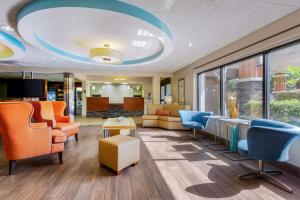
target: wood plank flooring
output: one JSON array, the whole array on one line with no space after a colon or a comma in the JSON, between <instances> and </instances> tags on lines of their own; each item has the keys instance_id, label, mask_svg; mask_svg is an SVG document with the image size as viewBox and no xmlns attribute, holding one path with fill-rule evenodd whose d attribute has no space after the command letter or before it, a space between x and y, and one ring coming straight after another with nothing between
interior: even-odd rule
<instances>
[{"instance_id":1,"label":"wood plank flooring","mask_svg":"<svg viewBox=\"0 0 300 200\"><path fill-rule=\"evenodd\" d=\"M105 199L134 199L138 200L149 199L225 199L252 199L300 199L300 179L287 173L279 177L294 189L294 194L287 193L261 180L254 180L242 181L237 178L238 174L246 172L237 162L230 161L219 154L207 148L200 142L192 140L187 137L188 132L170 131L159 129L138 128L138 132L141 139L141 160L139 165L127 168L121 175L116 176L109 170L105 168L99 168L98 159L98 140L100 136L100 126L82 126L78 143L71 137L65 146L64 157L64 164L60 165L56 154L17 162L16 174L11 176L7 175L8 168L1 143L0 147L0 199L10 200L21 199L84 199L100 200ZM251 160L248 164L255 164Z\"/></svg>"}]
</instances>

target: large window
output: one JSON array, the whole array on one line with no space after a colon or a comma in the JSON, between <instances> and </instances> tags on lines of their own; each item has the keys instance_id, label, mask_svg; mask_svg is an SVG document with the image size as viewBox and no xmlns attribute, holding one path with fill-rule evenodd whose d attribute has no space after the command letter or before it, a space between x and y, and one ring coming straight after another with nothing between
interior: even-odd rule
<instances>
[{"instance_id":1,"label":"large window","mask_svg":"<svg viewBox=\"0 0 300 200\"><path fill-rule=\"evenodd\" d=\"M300 44L281 49L268 54L268 63L269 95L269 118L280 121L300 126Z\"/></svg>"},{"instance_id":2,"label":"large window","mask_svg":"<svg viewBox=\"0 0 300 200\"><path fill-rule=\"evenodd\" d=\"M238 118L244 118L248 119L262 117L262 109L263 87L263 78L262 80L263 72L263 57L264 56L261 55L248 59L224 67L225 77L225 101L224 105L225 109L225 116L231 116L231 113L236 113Z\"/></svg>"},{"instance_id":3,"label":"large window","mask_svg":"<svg viewBox=\"0 0 300 200\"><path fill-rule=\"evenodd\" d=\"M220 68L202 73L198 75L198 87L199 91L198 106L201 111L211 111L216 115L220 115Z\"/></svg>"},{"instance_id":4,"label":"large window","mask_svg":"<svg viewBox=\"0 0 300 200\"><path fill-rule=\"evenodd\" d=\"M284 46L271 51L266 51L259 55L217 68L213 70L202 72L198 75L198 109L201 111L213 111L215 115L221 114L230 117L236 117L248 119L259 118L265 117L271 119L295 125L300 126L300 43ZM221 100L222 110L220 110L220 102ZM264 63L264 56L266 60Z\"/></svg>"}]
</instances>

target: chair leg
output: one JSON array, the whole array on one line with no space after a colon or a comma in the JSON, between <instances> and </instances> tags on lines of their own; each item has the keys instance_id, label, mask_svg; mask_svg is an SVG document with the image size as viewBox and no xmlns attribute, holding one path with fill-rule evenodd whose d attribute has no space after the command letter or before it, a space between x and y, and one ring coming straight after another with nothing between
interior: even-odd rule
<instances>
[{"instance_id":1,"label":"chair leg","mask_svg":"<svg viewBox=\"0 0 300 200\"><path fill-rule=\"evenodd\" d=\"M271 184L282 189L283 190L290 193L293 193L293 190L287 185L278 179L266 173L265 172L262 176L264 179L265 180Z\"/></svg>"},{"instance_id":2,"label":"chair leg","mask_svg":"<svg viewBox=\"0 0 300 200\"><path fill-rule=\"evenodd\" d=\"M76 141L78 141L78 133L76 133L75 136Z\"/></svg>"},{"instance_id":3,"label":"chair leg","mask_svg":"<svg viewBox=\"0 0 300 200\"><path fill-rule=\"evenodd\" d=\"M16 173L15 172L16 164L16 160L9 160L9 175Z\"/></svg>"},{"instance_id":4,"label":"chair leg","mask_svg":"<svg viewBox=\"0 0 300 200\"><path fill-rule=\"evenodd\" d=\"M241 179L252 178L257 178L261 175L260 174L259 172L249 172L251 173L241 174L237 177Z\"/></svg>"},{"instance_id":5,"label":"chair leg","mask_svg":"<svg viewBox=\"0 0 300 200\"><path fill-rule=\"evenodd\" d=\"M272 176L273 175L278 175L282 174L282 172L277 170L264 170L264 162L261 160L259 160L259 165L258 170L255 170L251 167L245 164L239 163L239 165L251 171L250 173L242 174L238 176L240 179L253 178L262 178L266 181L273 185L278 187L287 192L292 193L293 191L290 187L278 179Z\"/></svg>"},{"instance_id":6,"label":"chair leg","mask_svg":"<svg viewBox=\"0 0 300 200\"><path fill-rule=\"evenodd\" d=\"M193 138L196 139L196 129L193 129Z\"/></svg>"},{"instance_id":7,"label":"chair leg","mask_svg":"<svg viewBox=\"0 0 300 200\"><path fill-rule=\"evenodd\" d=\"M60 164L63 164L63 152L58 152L58 156L59 158Z\"/></svg>"},{"instance_id":8,"label":"chair leg","mask_svg":"<svg viewBox=\"0 0 300 200\"><path fill-rule=\"evenodd\" d=\"M280 175L283 173L281 171L277 170L265 170L264 172L271 175Z\"/></svg>"}]
</instances>

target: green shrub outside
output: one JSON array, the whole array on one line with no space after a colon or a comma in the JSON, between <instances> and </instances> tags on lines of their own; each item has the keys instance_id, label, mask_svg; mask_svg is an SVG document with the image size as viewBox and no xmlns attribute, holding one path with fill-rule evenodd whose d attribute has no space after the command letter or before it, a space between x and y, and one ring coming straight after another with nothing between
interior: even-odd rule
<instances>
[{"instance_id":1,"label":"green shrub outside","mask_svg":"<svg viewBox=\"0 0 300 200\"><path fill-rule=\"evenodd\" d=\"M270 110L271 118L275 120L291 124L298 125L300 125L298 123L294 122L293 118L300 120L300 99L287 99L279 100L275 99L277 100L271 100L270 103ZM262 109L262 101L251 100L243 106L249 117L250 115L251 117L252 118L261 117Z\"/></svg>"}]
</instances>

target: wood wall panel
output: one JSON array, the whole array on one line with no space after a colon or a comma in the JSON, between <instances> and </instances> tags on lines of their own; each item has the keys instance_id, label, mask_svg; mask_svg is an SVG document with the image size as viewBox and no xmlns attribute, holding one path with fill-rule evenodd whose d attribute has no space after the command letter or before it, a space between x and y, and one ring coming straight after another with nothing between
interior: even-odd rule
<instances>
[{"instance_id":1,"label":"wood wall panel","mask_svg":"<svg viewBox=\"0 0 300 200\"><path fill-rule=\"evenodd\" d=\"M99 111L97 112L102 111L108 111L109 109L109 97L87 97L87 112L92 111Z\"/></svg>"},{"instance_id":2,"label":"wood wall panel","mask_svg":"<svg viewBox=\"0 0 300 200\"><path fill-rule=\"evenodd\" d=\"M124 103L123 108L125 112L128 111L144 111L144 98L140 97L124 97Z\"/></svg>"}]
</instances>

